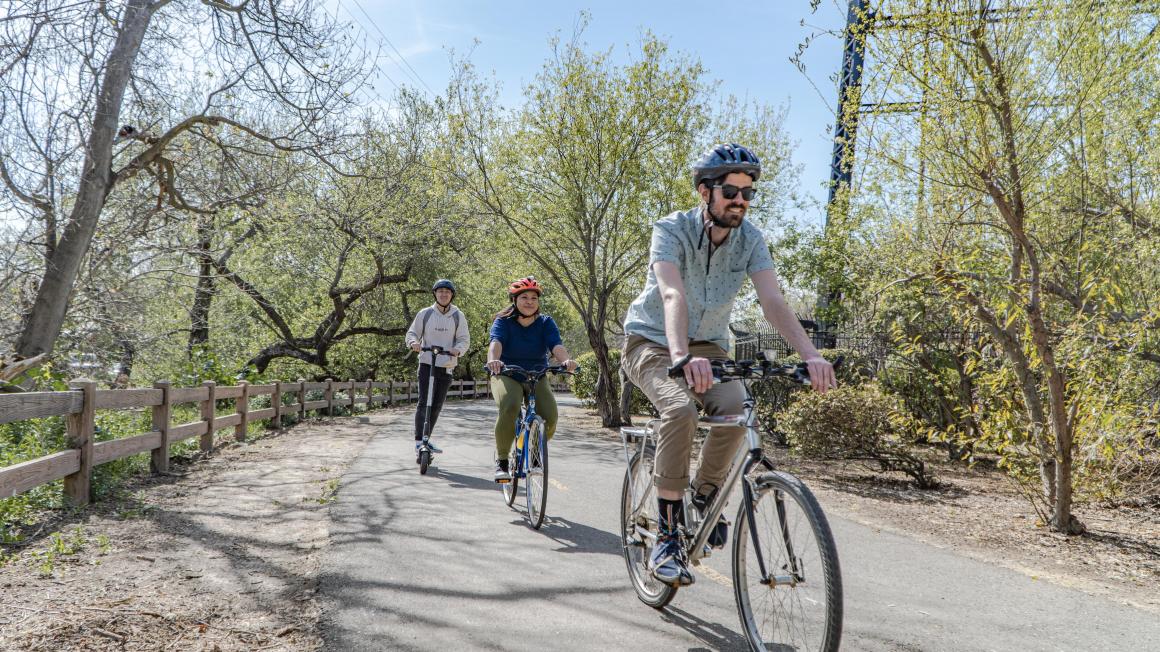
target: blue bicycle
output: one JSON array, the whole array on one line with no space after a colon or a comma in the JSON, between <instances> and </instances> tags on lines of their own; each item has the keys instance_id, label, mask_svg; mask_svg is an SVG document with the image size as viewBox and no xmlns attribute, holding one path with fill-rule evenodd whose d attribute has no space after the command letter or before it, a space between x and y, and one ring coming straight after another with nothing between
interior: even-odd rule
<instances>
[{"instance_id":1,"label":"blue bicycle","mask_svg":"<svg viewBox=\"0 0 1160 652\"><path fill-rule=\"evenodd\" d=\"M523 385L525 398L521 413L516 425L516 438L509 459L510 482L501 483L506 504L512 506L516 496L520 480L524 479L528 521L533 529L540 529L545 516L548 484L548 443L544 419L536 414L534 389L538 381L550 373L561 374L571 374L564 365L553 365L534 372L514 365L507 365L498 373L512 378Z\"/></svg>"}]
</instances>

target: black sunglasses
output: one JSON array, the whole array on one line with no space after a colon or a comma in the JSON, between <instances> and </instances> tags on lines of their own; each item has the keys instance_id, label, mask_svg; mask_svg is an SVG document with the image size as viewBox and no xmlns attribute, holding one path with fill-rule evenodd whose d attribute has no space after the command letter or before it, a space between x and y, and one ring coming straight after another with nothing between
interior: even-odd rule
<instances>
[{"instance_id":1,"label":"black sunglasses","mask_svg":"<svg viewBox=\"0 0 1160 652\"><path fill-rule=\"evenodd\" d=\"M715 188L720 188L722 196L726 199L734 199L740 193L744 201L751 201L755 196L757 192L756 188L752 186L742 188L729 184L720 184L712 186Z\"/></svg>"}]
</instances>

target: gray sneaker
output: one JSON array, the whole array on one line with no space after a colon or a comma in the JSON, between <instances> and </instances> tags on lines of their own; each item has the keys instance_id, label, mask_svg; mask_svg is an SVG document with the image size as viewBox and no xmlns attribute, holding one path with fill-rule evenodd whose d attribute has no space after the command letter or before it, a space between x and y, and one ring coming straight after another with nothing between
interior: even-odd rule
<instances>
[{"instance_id":1,"label":"gray sneaker","mask_svg":"<svg viewBox=\"0 0 1160 652\"><path fill-rule=\"evenodd\" d=\"M508 467L507 460L500 461L497 461L494 474L494 481L497 483L510 483L512 479L507 467Z\"/></svg>"},{"instance_id":2,"label":"gray sneaker","mask_svg":"<svg viewBox=\"0 0 1160 652\"><path fill-rule=\"evenodd\" d=\"M675 587L692 585L696 579L689 570L687 556L677 533L661 533L650 555L648 566L651 570L651 574L657 581Z\"/></svg>"},{"instance_id":3,"label":"gray sneaker","mask_svg":"<svg viewBox=\"0 0 1160 652\"><path fill-rule=\"evenodd\" d=\"M428 439L427 444L427 448L433 453L442 454L443 450L435 445L434 442ZM422 442L416 440L415 445L416 452L418 452L421 446Z\"/></svg>"}]
</instances>

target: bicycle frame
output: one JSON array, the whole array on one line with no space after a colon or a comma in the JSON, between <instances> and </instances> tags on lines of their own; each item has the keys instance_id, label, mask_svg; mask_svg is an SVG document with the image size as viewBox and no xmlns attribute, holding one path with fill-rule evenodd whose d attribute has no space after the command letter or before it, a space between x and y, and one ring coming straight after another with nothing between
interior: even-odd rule
<instances>
[{"instance_id":1,"label":"bicycle frame","mask_svg":"<svg viewBox=\"0 0 1160 652\"><path fill-rule=\"evenodd\" d=\"M516 426L516 449L517 453L516 468L511 470L514 476L525 478L526 474L528 452L528 436L530 432L532 423L536 416L534 391L528 394L526 403L521 409L521 414ZM519 444L523 436L523 444Z\"/></svg>"},{"instance_id":2,"label":"bicycle frame","mask_svg":"<svg viewBox=\"0 0 1160 652\"><path fill-rule=\"evenodd\" d=\"M745 426L746 430L746 441L744 446L739 447L730 465L728 474L687 545L687 552L690 562L697 565L707 554L707 542L728 502L729 495L740 480L746 478L742 485L743 500L746 507L746 517L750 523L754 523L753 504L753 486L747 477L755 466L761 465L770 472L775 468L763 453L761 437L757 429L756 402L749 390L748 384L743 382L746 396L743 405L743 414L700 418L699 422L714 427ZM786 534L785 512L778 501L779 520L792 564L792 578L771 577L766 569L756 528L748 528L757 558L763 584L791 583L802 580L789 538ZM648 421L645 428L622 429L622 444L626 458L626 464L631 461L628 446L628 436L639 436L637 451L642 455L647 449L648 440L654 436L654 425L658 419ZM629 483L632 502L636 509L642 507L634 489L635 483ZM655 542L656 535L637 526L637 533ZM691 505L685 505L687 511Z\"/></svg>"},{"instance_id":3,"label":"bicycle frame","mask_svg":"<svg viewBox=\"0 0 1160 652\"><path fill-rule=\"evenodd\" d=\"M537 372L532 372L521 369L517 371L524 375L525 379L521 381L516 379L526 391L524 404L521 408L521 414L516 423L516 445L517 457L515 461L517 467L508 471L515 477L525 478L527 465L527 435L536 416L535 407L536 402L535 393L535 386L550 373L550 368ZM519 445L521 434L525 437L523 445Z\"/></svg>"}]
</instances>

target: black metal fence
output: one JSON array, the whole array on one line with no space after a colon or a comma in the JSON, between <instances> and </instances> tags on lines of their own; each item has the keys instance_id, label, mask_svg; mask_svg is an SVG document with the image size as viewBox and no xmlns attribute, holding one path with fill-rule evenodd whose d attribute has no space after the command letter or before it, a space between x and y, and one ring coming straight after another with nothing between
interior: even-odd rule
<instances>
[{"instance_id":1,"label":"black metal fence","mask_svg":"<svg viewBox=\"0 0 1160 652\"><path fill-rule=\"evenodd\" d=\"M846 349L854 351L864 357L866 363L874 370L880 369L884 365L891 348L889 337L884 333L855 330L834 331L806 330L813 344L817 349ZM749 332L735 325L731 327L735 336L734 355L736 359L753 359L759 351L763 351L775 361L797 354L781 335L773 332Z\"/></svg>"}]
</instances>

